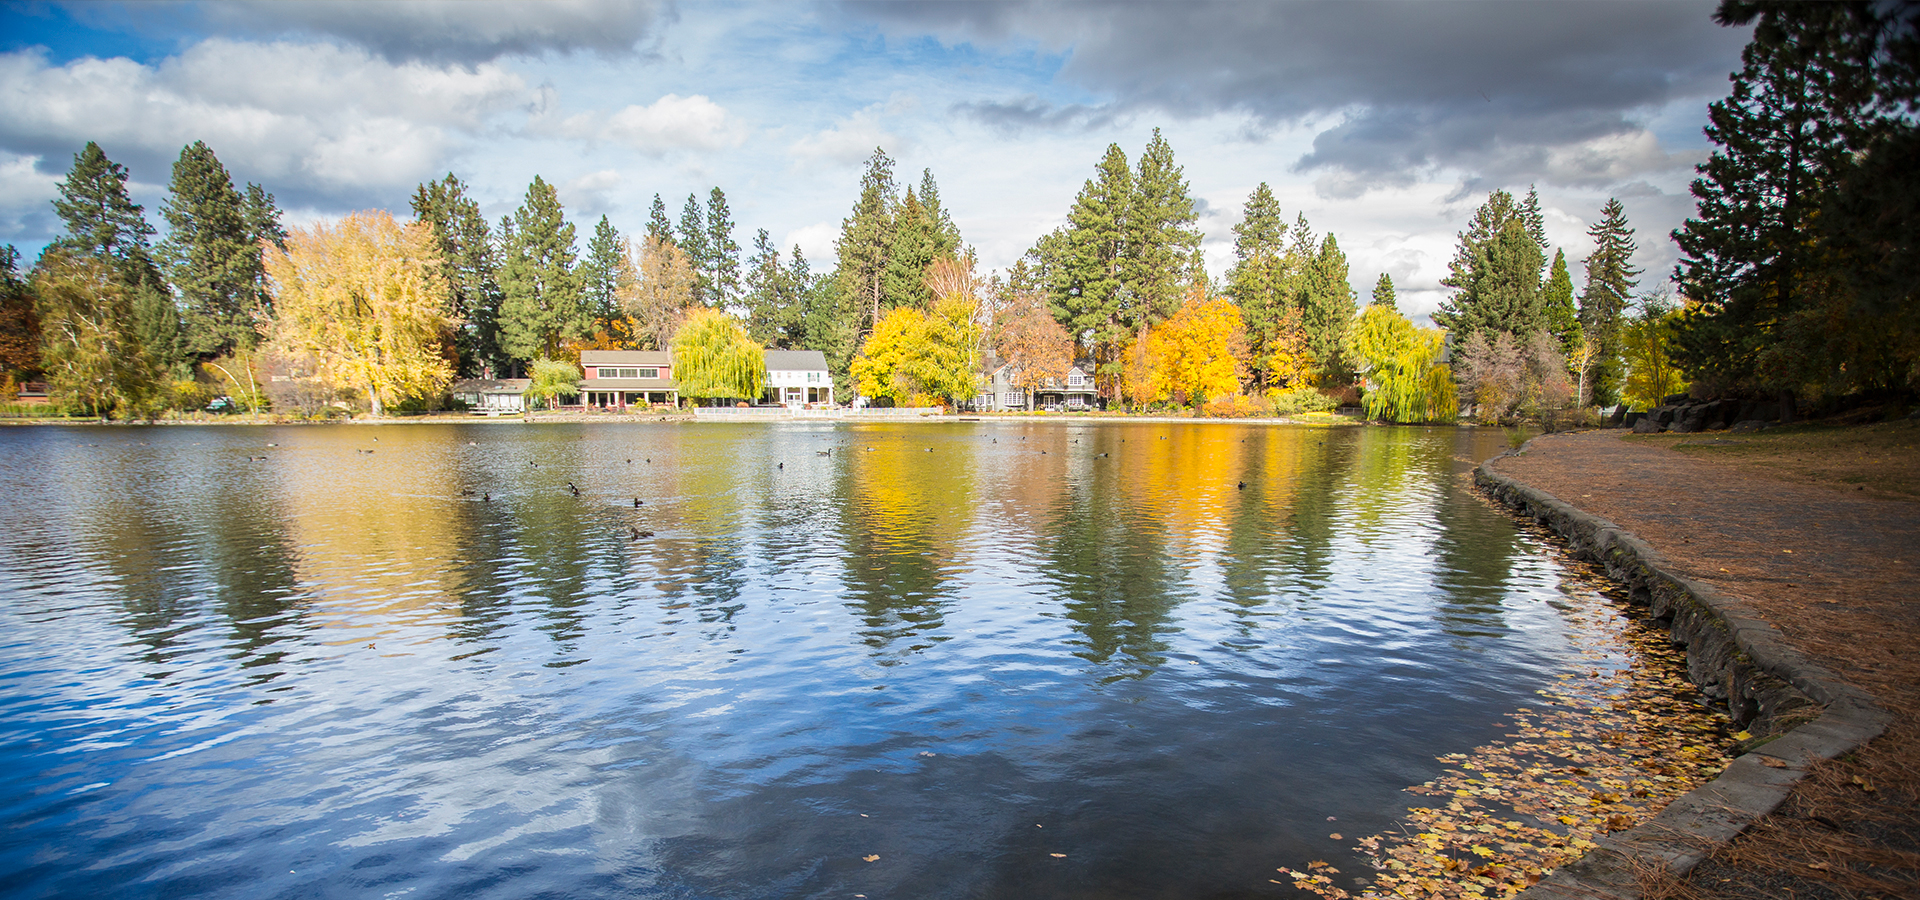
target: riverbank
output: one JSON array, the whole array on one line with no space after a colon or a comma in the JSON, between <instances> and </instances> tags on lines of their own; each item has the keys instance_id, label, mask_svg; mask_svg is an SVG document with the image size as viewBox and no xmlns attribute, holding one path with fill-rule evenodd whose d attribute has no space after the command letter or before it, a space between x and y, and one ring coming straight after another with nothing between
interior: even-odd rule
<instances>
[{"instance_id":1,"label":"riverbank","mask_svg":"<svg viewBox=\"0 0 1920 900\"><path fill-rule=\"evenodd\" d=\"M0 425L230 425L234 426L289 425L310 426L475 423L516 424L590 423L741 422L763 423L768 421L932 424L965 422L1050 423L1066 425L1107 423L1248 424L1319 426L1363 426L1371 423L1347 416L1329 413L1285 417L1225 418L1123 413L965 413L914 415L889 415L867 414L782 416L778 414L703 417L690 408L666 411L608 413L565 410L494 416L452 412L378 417L362 416L314 420L240 414L170 417L151 421L60 418L0 418Z\"/></svg>"},{"instance_id":2,"label":"riverbank","mask_svg":"<svg viewBox=\"0 0 1920 900\"><path fill-rule=\"evenodd\" d=\"M1797 439L1792 432L1752 443L1700 435L1654 441L1606 431L1542 436L1521 452L1488 463L1492 473L1557 499L1642 540L1669 573L1742 606L1771 628L1788 650L1866 694L1892 718L1883 734L1836 759L1812 761L1784 801L1737 838L1713 848L1682 878L1650 866L1635 874L1642 896L1723 900L1791 896L1834 897L1915 896L1920 888L1920 746L1920 606L1911 591L1920 544L1920 504L1853 478L1883 470L1891 486L1920 461L1903 425L1881 435L1825 433ZM1812 461L1821 445L1849 462ZM1795 467L1796 455L1813 464Z\"/></svg>"}]
</instances>

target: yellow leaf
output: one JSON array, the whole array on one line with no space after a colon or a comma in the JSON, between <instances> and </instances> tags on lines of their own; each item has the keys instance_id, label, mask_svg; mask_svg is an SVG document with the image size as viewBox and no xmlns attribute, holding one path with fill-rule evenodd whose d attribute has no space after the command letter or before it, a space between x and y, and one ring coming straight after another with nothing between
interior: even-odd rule
<instances>
[{"instance_id":1,"label":"yellow leaf","mask_svg":"<svg viewBox=\"0 0 1920 900\"><path fill-rule=\"evenodd\" d=\"M1067 854L1061 853L1050 853L1049 855L1054 858L1065 858Z\"/></svg>"},{"instance_id":2,"label":"yellow leaf","mask_svg":"<svg viewBox=\"0 0 1920 900\"><path fill-rule=\"evenodd\" d=\"M879 860L880 856L876 854L864 856L863 860L870 863Z\"/></svg>"}]
</instances>

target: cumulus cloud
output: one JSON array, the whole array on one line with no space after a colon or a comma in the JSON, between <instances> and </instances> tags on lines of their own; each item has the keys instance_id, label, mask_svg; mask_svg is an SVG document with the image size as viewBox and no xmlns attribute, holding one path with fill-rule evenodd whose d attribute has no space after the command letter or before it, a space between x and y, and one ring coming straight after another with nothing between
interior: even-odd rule
<instances>
[{"instance_id":1,"label":"cumulus cloud","mask_svg":"<svg viewBox=\"0 0 1920 900\"><path fill-rule=\"evenodd\" d=\"M630 105L611 115L606 122L601 135L644 153L657 156L673 150L709 150L738 145L745 139L745 129L730 117L724 108L703 95L684 97L669 93L648 106Z\"/></svg>"},{"instance_id":2,"label":"cumulus cloud","mask_svg":"<svg viewBox=\"0 0 1920 900\"><path fill-rule=\"evenodd\" d=\"M896 157L906 149L901 138L886 128L882 121L888 110L888 104L875 104L843 118L830 127L801 138L790 145L789 149L797 163L812 162L825 162L842 165L856 165L867 159L875 148L883 148Z\"/></svg>"},{"instance_id":3,"label":"cumulus cloud","mask_svg":"<svg viewBox=\"0 0 1920 900\"><path fill-rule=\"evenodd\" d=\"M611 169L602 169L569 180L557 186L557 192L564 207L570 211L572 218L583 223L583 231L590 234L592 226L589 220L613 211L612 192L623 183L624 179L618 171Z\"/></svg>"},{"instance_id":4,"label":"cumulus cloud","mask_svg":"<svg viewBox=\"0 0 1920 900\"><path fill-rule=\"evenodd\" d=\"M963 4L846 3L842 14L900 33L1013 49L1040 47L1065 53L1058 81L1111 99L1097 107L1054 105L1029 97L969 105L964 111L999 128L1073 129L1090 107L1115 114L1136 110L1195 117L1235 111L1275 125L1331 112L1345 113L1301 161L1302 169L1334 172L1327 189L1347 196L1377 186L1398 186L1441 167L1467 168L1493 160L1526 177L1570 177L1582 182L1633 175L1661 161L1645 149L1635 117L1671 102L1721 95L1747 34L1712 24L1710 0L1679 2L1450 3L1238 2L1141 3L1117 1L1065 5L1031 2Z\"/></svg>"},{"instance_id":5,"label":"cumulus cloud","mask_svg":"<svg viewBox=\"0 0 1920 900\"><path fill-rule=\"evenodd\" d=\"M241 178L272 181L279 189L338 195L403 184L431 176L451 147L483 128L491 116L523 103L528 89L517 75L490 63L472 67L387 62L358 49L324 44L254 44L212 39L152 66L125 59L82 58L57 66L33 50L0 55L0 148L62 161L88 140L99 141L118 162L146 172L164 172L184 144L204 139Z\"/></svg>"},{"instance_id":6,"label":"cumulus cloud","mask_svg":"<svg viewBox=\"0 0 1920 900\"><path fill-rule=\"evenodd\" d=\"M403 2L280 2L195 4L193 8L212 28L258 36L328 36L365 48L389 60L473 64L511 55L582 52L610 55L630 54L672 16L657 3L628 0L546 0L537 4L510 0L407 0Z\"/></svg>"}]
</instances>

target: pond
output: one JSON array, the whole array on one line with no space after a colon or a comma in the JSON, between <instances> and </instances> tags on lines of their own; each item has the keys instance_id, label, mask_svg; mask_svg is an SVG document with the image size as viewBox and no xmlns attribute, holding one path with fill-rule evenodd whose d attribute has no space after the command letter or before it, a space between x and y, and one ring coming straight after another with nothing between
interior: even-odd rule
<instances>
[{"instance_id":1,"label":"pond","mask_svg":"<svg viewBox=\"0 0 1920 900\"><path fill-rule=\"evenodd\" d=\"M5 566L0 578L1 875L10 896L221 897L1289 897L1274 868L1321 858L1356 872L1348 836L1383 831L1407 805L1400 791L1441 771L1435 756L1476 746L1577 658L1562 609L1592 593L1567 578L1554 554L1472 493L1468 469L1505 445L1488 430L1015 420L925 423L465 423L299 427L17 427L0 429Z\"/></svg>"}]
</instances>

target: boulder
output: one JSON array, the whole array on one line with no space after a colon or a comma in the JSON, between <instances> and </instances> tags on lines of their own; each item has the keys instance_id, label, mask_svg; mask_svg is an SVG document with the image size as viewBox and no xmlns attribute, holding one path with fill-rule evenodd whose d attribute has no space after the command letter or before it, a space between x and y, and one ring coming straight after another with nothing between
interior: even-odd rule
<instances>
[{"instance_id":1,"label":"boulder","mask_svg":"<svg viewBox=\"0 0 1920 900\"><path fill-rule=\"evenodd\" d=\"M1676 433L1694 433L1704 430L1708 412L1708 404L1698 404L1680 408L1676 413L1674 420L1669 426L1669 430Z\"/></svg>"},{"instance_id":2,"label":"boulder","mask_svg":"<svg viewBox=\"0 0 1920 900\"><path fill-rule=\"evenodd\" d=\"M1650 415L1644 415L1635 422L1632 429L1634 434L1653 434L1662 432L1663 428L1656 418Z\"/></svg>"}]
</instances>

